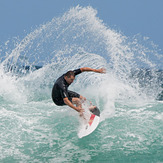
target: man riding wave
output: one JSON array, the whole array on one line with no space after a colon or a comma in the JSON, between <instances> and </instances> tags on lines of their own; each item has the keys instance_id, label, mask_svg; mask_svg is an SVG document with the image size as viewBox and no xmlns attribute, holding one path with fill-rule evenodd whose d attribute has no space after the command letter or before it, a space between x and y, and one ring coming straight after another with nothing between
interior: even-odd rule
<instances>
[{"instance_id":1,"label":"man riding wave","mask_svg":"<svg viewBox=\"0 0 163 163\"><path fill-rule=\"evenodd\" d=\"M82 109L81 102L82 100L86 100L86 98L79 94L75 92L68 90L68 87L72 84L74 80L76 75L78 75L83 72L88 72L90 71L98 73L104 73L107 71L103 68L99 69L93 69L88 67L84 67L71 71L69 71L58 78L54 84L52 91L52 98L54 103L59 106L67 105L80 113L81 116L84 110Z\"/></svg>"}]
</instances>

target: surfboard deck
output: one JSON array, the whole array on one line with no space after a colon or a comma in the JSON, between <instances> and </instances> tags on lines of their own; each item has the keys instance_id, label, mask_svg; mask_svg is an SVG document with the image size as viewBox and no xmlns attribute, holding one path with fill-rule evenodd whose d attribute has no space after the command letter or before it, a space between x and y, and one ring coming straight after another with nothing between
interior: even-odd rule
<instances>
[{"instance_id":1,"label":"surfboard deck","mask_svg":"<svg viewBox=\"0 0 163 163\"><path fill-rule=\"evenodd\" d=\"M97 107L91 111L90 110L90 114L89 117L87 121L83 121L83 122L80 127L80 129L78 133L78 137L81 138L86 136L90 134L96 129L99 124L100 120L100 112L98 108Z\"/></svg>"}]
</instances>

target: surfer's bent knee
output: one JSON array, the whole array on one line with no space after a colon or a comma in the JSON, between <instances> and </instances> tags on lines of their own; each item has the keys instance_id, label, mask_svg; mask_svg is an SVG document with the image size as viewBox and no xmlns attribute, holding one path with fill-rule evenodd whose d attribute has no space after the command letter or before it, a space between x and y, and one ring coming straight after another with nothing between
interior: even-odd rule
<instances>
[{"instance_id":1,"label":"surfer's bent knee","mask_svg":"<svg viewBox=\"0 0 163 163\"><path fill-rule=\"evenodd\" d=\"M75 97L72 98L72 103L77 105L81 105L81 102L79 98Z\"/></svg>"}]
</instances>

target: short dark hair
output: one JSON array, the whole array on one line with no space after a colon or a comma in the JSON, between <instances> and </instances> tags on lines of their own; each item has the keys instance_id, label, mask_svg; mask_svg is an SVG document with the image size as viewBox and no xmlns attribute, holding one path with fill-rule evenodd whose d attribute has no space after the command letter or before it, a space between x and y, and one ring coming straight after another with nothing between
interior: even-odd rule
<instances>
[{"instance_id":1,"label":"short dark hair","mask_svg":"<svg viewBox=\"0 0 163 163\"><path fill-rule=\"evenodd\" d=\"M72 76L76 77L75 76L74 71L70 71L72 70L68 71L64 76L67 76L69 78Z\"/></svg>"}]
</instances>

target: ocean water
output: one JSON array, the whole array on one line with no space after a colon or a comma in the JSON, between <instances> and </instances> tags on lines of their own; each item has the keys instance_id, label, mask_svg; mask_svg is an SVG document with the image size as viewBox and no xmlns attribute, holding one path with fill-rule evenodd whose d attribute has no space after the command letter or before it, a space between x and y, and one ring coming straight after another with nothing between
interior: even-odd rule
<instances>
[{"instance_id":1,"label":"ocean water","mask_svg":"<svg viewBox=\"0 0 163 163\"><path fill-rule=\"evenodd\" d=\"M0 48L1 61L0 68L0 162L11 163L24 162L54 162L58 163L67 162L98 162L121 163L125 162L138 163L163 162L163 105L162 101L155 100L162 91L162 73L158 73L158 69L162 69L162 55L158 52L157 47L147 37L143 37L139 35L130 38L104 24L101 19L97 17L97 11L91 7L83 7L77 6L64 13L62 16L55 18L33 30L25 36L20 36L7 41ZM104 67L108 70L106 74L100 74L89 72L83 73L76 77L75 82L71 85L69 89L80 93L93 103L98 106L101 112L101 120L99 126L93 133L86 137L79 139L77 135L79 128L79 122L78 113L66 106L62 107L56 106L51 99L51 93L52 87L56 79L68 70L80 67L86 67L99 68Z\"/></svg>"}]
</instances>

